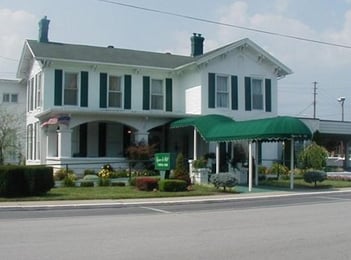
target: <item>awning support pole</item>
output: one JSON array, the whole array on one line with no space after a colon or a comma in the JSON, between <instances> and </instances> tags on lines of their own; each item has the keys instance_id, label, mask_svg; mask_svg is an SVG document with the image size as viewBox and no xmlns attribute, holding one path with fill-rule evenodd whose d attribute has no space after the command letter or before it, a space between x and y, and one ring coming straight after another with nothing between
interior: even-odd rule
<instances>
[{"instance_id":1,"label":"awning support pole","mask_svg":"<svg viewBox=\"0 0 351 260\"><path fill-rule=\"evenodd\" d=\"M290 172L290 189L293 190L294 188L294 138L291 138L291 149L290 153L291 151L290 167L291 171Z\"/></svg>"},{"instance_id":2,"label":"awning support pole","mask_svg":"<svg viewBox=\"0 0 351 260\"><path fill-rule=\"evenodd\" d=\"M193 151L194 149L193 154L193 160L197 160L197 131L195 127L194 126L193 139L193 143L194 141L193 147Z\"/></svg>"},{"instance_id":3,"label":"awning support pole","mask_svg":"<svg viewBox=\"0 0 351 260\"><path fill-rule=\"evenodd\" d=\"M255 158L254 162L256 162L255 169L255 186L258 186L259 182L258 169L258 155L259 143L260 142L256 141L255 146L255 153L254 160Z\"/></svg>"},{"instance_id":4,"label":"awning support pole","mask_svg":"<svg viewBox=\"0 0 351 260\"><path fill-rule=\"evenodd\" d=\"M219 166L220 162L220 144L218 141L216 144L216 173L219 173L220 171L220 164Z\"/></svg>"},{"instance_id":5,"label":"awning support pole","mask_svg":"<svg viewBox=\"0 0 351 260\"><path fill-rule=\"evenodd\" d=\"M252 164L252 141L249 141L249 168L248 170L249 172L248 189L250 193L252 190L252 167L253 169Z\"/></svg>"}]
</instances>

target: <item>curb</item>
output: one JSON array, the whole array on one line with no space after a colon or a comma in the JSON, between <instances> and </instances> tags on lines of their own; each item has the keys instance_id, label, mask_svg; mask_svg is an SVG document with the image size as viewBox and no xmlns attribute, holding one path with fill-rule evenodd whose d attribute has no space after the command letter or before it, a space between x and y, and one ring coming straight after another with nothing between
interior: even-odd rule
<instances>
[{"instance_id":1,"label":"curb","mask_svg":"<svg viewBox=\"0 0 351 260\"><path fill-rule=\"evenodd\" d=\"M200 197L188 197L166 198L145 199L129 200L116 200L110 201L110 200L80 201L61 201L29 202L9 202L11 203L4 202L4 206L0 201L0 211L25 211L48 210L75 209L86 209L113 208L146 206L155 205L180 204L203 203L211 202L216 203L241 200L247 200L262 199L295 196L318 195L323 195L337 193L346 193L351 192L351 189L339 189L341 190L325 191L292 192L278 192L262 194L244 194L223 196L219 195Z\"/></svg>"}]
</instances>

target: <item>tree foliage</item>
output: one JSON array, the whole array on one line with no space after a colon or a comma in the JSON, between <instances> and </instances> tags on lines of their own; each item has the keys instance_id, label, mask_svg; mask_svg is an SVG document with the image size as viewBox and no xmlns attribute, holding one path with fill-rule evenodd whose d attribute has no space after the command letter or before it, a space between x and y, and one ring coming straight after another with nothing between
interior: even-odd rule
<instances>
[{"instance_id":1,"label":"tree foliage","mask_svg":"<svg viewBox=\"0 0 351 260\"><path fill-rule=\"evenodd\" d=\"M176 163L174 171L174 178L177 179L186 181L188 185L191 183L190 177L185 165L184 161L184 157L182 153L178 153L178 154L176 158Z\"/></svg>"},{"instance_id":2,"label":"tree foliage","mask_svg":"<svg viewBox=\"0 0 351 260\"><path fill-rule=\"evenodd\" d=\"M326 149L324 147L320 146L315 143L312 143L306 147L299 155L298 160L301 165L303 169L309 169L322 170L326 165L328 153Z\"/></svg>"},{"instance_id":3,"label":"tree foliage","mask_svg":"<svg viewBox=\"0 0 351 260\"><path fill-rule=\"evenodd\" d=\"M6 153L12 151L19 153L20 148L20 144L19 139L21 135L21 120L17 114L8 112L6 109L0 107L0 161L0 165L4 165L5 157Z\"/></svg>"}]
</instances>

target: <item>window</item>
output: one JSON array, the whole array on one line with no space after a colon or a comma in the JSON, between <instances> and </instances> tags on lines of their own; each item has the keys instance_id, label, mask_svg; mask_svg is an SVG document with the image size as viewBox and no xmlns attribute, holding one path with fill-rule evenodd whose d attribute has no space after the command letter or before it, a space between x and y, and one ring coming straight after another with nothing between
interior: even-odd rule
<instances>
[{"instance_id":1,"label":"window","mask_svg":"<svg viewBox=\"0 0 351 260\"><path fill-rule=\"evenodd\" d=\"M42 89L41 82L41 73L38 73L36 76L37 87L36 94L36 101L37 107L41 107L41 90L42 92L41 87Z\"/></svg>"},{"instance_id":2,"label":"window","mask_svg":"<svg viewBox=\"0 0 351 260\"><path fill-rule=\"evenodd\" d=\"M11 94L11 102L13 103L17 103L18 101L18 94Z\"/></svg>"},{"instance_id":3,"label":"window","mask_svg":"<svg viewBox=\"0 0 351 260\"><path fill-rule=\"evenodd\" d=\"M3 96L3 102L9 103L9 102L13 103L17 103L18 101L18 94L14 94L4 93Z\"/></svg>"},{"instance_id":4,"label":"window","mask_svg":"<svg viewBox=\"0 0 351 260\"><path fill-rule=\"evenodd\" d=\"M77 105L78 103L78 73L66 72L64 74L64 105Z\"/></svg>"},{"instance_id":5,"label":"window","mask_svg":"<svg viewBox=\"0 0 351 260\"><path fill-rule=\"evenodd\" d=\"M216 81L217 79L216 90L216 103L217 107L222 108L227 108L229 104L229 96L228 81L228 77L226 76L217 76Z\"/></svg>"},{"instance_id":6,"label":"window","mask_svg":"<svg viewBox=\"0 0 351 260\"><path fill-rule=\"evenodd\" d=\"M6 93L4 93L3 96L3 102L10 102L10 94Z\"/></svg>"},{"instance_id":7,"label":"window","mask_svg":"<svg viewBox=\"0 0 351 260\"><path fill-rule=\"evenodd\" d=\"M252 109L259 110L263 110L263 83L262 79L252 79Z\"/></svg>"},{"instance_id":8,"label":"window","mask_svg":"<svg viewBox=\"0 0 351 260\"><path fill-rule=\"evenodd\" d=\"M153 79L151 81L151 109L158 110L163 110L164 106L164 99L163 80Z\"/></svg>"},{"instance_id":9,"label":"window","mask_svg":"<svg viewBox=\"0 0 351 260\"><path fill-rule=\"evenodd\" d=\"M115 76L109 76L108 101L108 105L109 107L122 108L122 82L121 84L122 80L121 77Z\"/></svg>"}]
</instances>

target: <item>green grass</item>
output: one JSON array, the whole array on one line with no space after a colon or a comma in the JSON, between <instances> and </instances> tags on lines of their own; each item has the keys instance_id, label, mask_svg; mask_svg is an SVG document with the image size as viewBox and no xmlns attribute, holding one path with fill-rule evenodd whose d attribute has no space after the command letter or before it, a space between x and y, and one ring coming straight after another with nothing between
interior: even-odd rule
<instances>
[{"instance_id":1,"label":"green grass","mask_svg":"<svg viewBox=\"0 0 351 260\"><path fill-rule=\"evenodd\" d=\"M326 180L322 182L318 182L316 188L313 186L315 185L311 183L307 183L301 178L296 178L294 181L294 188L300 189L327 189L344 188L351 187L351 181L337 180ZM288 179L282 179L278 180L268 180L259 182L260 186L267 186L285 188L289 188L290 186L290 180Z\"/></svg>"},{"instance_id":2,"label":"green grass","mask_svg":"<svg viewBox=\"0 0 351 260\"><path fill-rule=\"evenodd\" d=\"M62 200L77 200L120 199L158 198L171 197L200 196L223 194L223 190L217 190L211 185L194 185L191 191L178 192L140 191L133 186L117 187L119 186L97 187L63 187L51 189L47 194L40 196L13 198L8 198L0 197L0 202L11 201L39 201ZM296 190L301 189L327 189L351 187L351 181L337 180L327 180L317 184L317 188L314 188L314 185L305 182L300 178L296 178L294 181L294 187ZM264 190L289 190L290 186L290 182L289 179L283 179L279 180L272 180L260 181L260 184L257 188ZM242 192L246 192L241 186L233 189L228 189L224 194L234 194L239 193L241 188Z\"/></svg>"},{"instance_id":3,"label":"green grass","mask_svg":"<svg viewBox=\"0 0 351 260\"><path fill-rule=\"evenodd\" d=\"M180 192L140 191L132 186L119 187L115 186L101 187L66 187L54 188L50 190L47 194L40 196L36 196L20 198L6 198L0 197L0 202L9 201L39 201L62 200L82 200L105 199L128 199L151 198L173 197L196 196L214 195L220 192L211 186L206 186L194 185L193 190L189 191Z\"/></svg>"}]
</instances>

